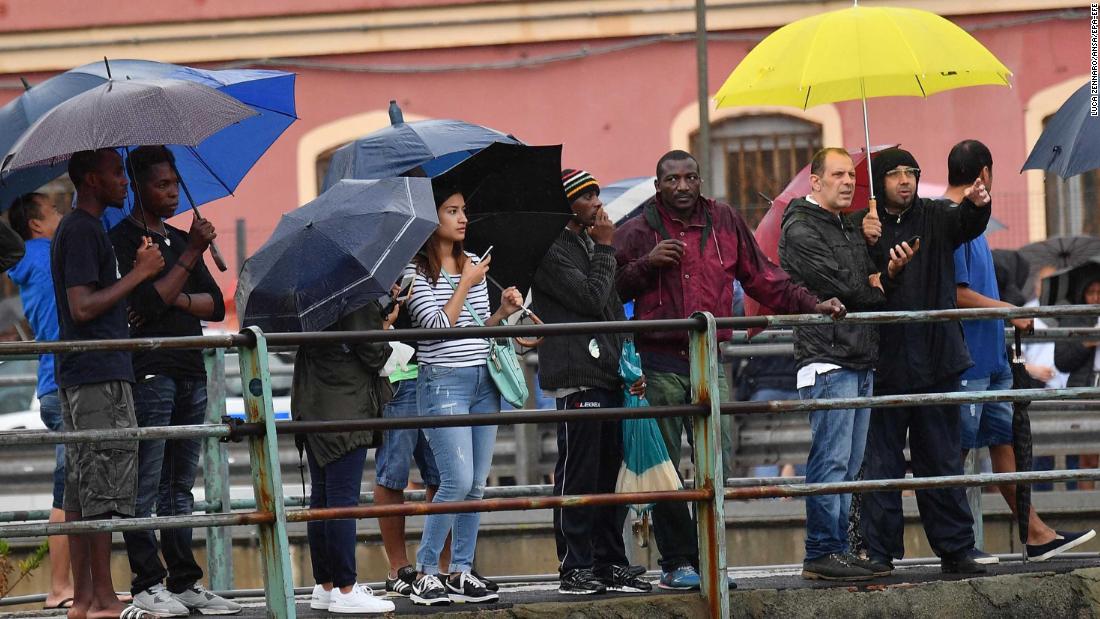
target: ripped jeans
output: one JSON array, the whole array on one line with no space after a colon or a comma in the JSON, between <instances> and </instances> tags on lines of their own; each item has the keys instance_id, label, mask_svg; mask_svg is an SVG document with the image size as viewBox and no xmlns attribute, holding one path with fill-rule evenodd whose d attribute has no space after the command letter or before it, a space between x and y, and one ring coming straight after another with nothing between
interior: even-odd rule
<instances>
[{"instance_id":1,"label":"ripped jeans","mask_svg":"<svg viewBox=\"0 0 1100 619\"><path fill-rule=\"evenodd\" d=\"M428 428L424 431L439 471L440 481L433 502L449 502L465 500L481 500L492 461L497 426L469 427ZM499 412L500 396L485 365L470 367L450 367L435 365L420 365L417 383L417 402L420 415L459 415ZM439 574L439 557L448 533L452 532L450 572L468 571L472 569L480 519L480 512L456 514L433 514L426 517L421 542L417 552L417 570L427 574Z\"/></svg>"}]
</instances>

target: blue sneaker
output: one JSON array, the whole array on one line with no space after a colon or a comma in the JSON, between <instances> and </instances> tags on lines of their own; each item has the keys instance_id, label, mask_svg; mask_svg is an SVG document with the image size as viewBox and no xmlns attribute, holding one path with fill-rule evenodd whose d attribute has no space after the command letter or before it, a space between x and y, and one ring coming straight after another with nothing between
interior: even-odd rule
<instances>
[{"instance_id":1,"label":"blue sneaker","mask_svg":"<svg viewBox=\"0 0 1100 619\"><path fill-rule=\"evenodd\" d=\"M664 571L658 584L659 588L669 590L693 590L700 589L701 584L699 575L693 567L689 565L679 567L672 571Z\"/></svg>"}]
</instances>

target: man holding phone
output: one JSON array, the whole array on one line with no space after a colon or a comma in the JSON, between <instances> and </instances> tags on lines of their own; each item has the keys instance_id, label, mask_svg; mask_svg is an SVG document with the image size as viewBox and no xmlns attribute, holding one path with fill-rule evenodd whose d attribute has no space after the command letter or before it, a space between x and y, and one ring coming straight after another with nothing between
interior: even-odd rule
<instances>
[{"instance_id":1,"label":"man holding phone","mask_svg":"<svg viewBox=\"0 0 1100 619\"><path fill-rule=\"evenodd\" d=\"M885 310L921 311L956 308L954 249L982 234L990 216L990 196L980 178L963 190L960 204L917 197L920 170L914 157L908 152L894 147L877 153L872 162L872 179L879 204L862 218L863 235L877 264L884 265L891 259L889 253L900 241L920 236L920 250L899 275L896 291L887 298ZM871 410L864 467L864 479L895 479L905 476L906 464L903 452L908 434L913 474L919 478L962 474L959 405L946 404ZM954 322L912 323L881 325L875 380L876 395L930 394L959 391L961 373L972 365L960 327ZM985 571L974 559L973 520L962 488L917 491L917 503L927 537L945 573L977 574ZM904 557L902 499L897 490L864 494L861 528L875 573L890 572L894 560Z\"/></svg>"}]
</instances>

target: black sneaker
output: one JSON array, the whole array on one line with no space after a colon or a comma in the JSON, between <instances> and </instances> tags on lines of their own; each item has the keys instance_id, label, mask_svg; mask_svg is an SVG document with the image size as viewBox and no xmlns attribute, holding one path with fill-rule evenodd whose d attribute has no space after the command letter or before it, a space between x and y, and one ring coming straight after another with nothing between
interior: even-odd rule
<instances>
[{"instance_id":1,"label":"black sneaker","mask_svg":"<svg viewBox=\"0 0 1100 619\"><path fill-rule=\"evenodd\" d=\"M969 548L952 554L941 557L941 571L946 574L955 574L972 575L985 574L987 570L985 567L975 561L969 554Z\"/></svg>"},{"instance_id":2,"label":"black sneaker","mask_svg":"<svg viewBox=\"0 0 1100 619\"><path fill-rule=\"evenodd\" d=\"M461 603L481 603L498 601L499 597L497 593L488 591L484 583L470 572L458 572L450 575L446 580L446 589L451 601Z\"/></svg>"},{"instance_id":3,"label":"black sneaker","mask_svg":"<svg viewBox=\"0 0 1100 619\"><path fill-rule=\"evenodd\" d=\"M642 576L648 571L646 567L641 565L631 565L624 568L630 576Z\"/></svg>"},{"instance_id":4,"label":"black sneaker","mask_svg":"<svg viewBox=\"0 0 1100 619\"><path fill-rule=\"evenodd\" d=\"M845 581L858 581L869 580L874 577L874 573L867 569L852 564L849 560L847 555L837 554L831 554L811 560L804 561L802 575L803 579L812 580Z\"/></svg>"},{"instance_id":5,"label":"black sneaker","mask_svg":"<svg viewBox=\"0 0 1100 619\"><path fill-rule=\"evenodd\" d=\"M890 575L893 571L894 567L892 563L888 561L878 561L871 559L865 559L857 555L849 553L846 558L850 564L870 571L875 576L883 576Z\"/></svg>"},{"instance_id":6,"label":"black sneaker","mask_svg":"<svg viewBox=\"0 0 1100 619\"><path fill-rule=\"evenodd\" d=\"M494 593L499 591L499 585L494 581L490 579L479 574L475 569L471 569L469 573L482 582L486 589L487 590Z\"/></svg>"},{"instance_id":7,"label":"black sneaker","mask_svg":"<svg viewBox=\"0 0 1100 619\"><path fill-rule=\"evenodd\" d=\"M1026 556L1028 561L1045 561L1093 539L1096 535L1094 529L1084 532L1075 532L1055 531L1057 537L1047 544L1035 545L1026 545Z\"/></svg>"},{"instance_id":8,"label":"black sneaker","mask_svg":"<svg viewBox=\"0 0 1100 619\"><path fill-rule=\"evenodd\" d=\"M415 581L411 586L410 599L414 604L433 606L431 605L448 605L452 603L447 591L436 575L423 575L420 579Z\"/></svg>"},{"instance_id":9,"label":"black sneaker","mask_svg":"<svg viewBox=\"0 0 1100 619\"><path fill-rule=\"evenodd\" d=\"M579 595L604 594L607 589L595 576L591 569L573 569L561 576L558 592L562 594Z\"/></svg>"},{"instance_id":10,"label":"black sneaker","mask_svg":"<svg viewBox=\"0 0 1100 619\"><path fill-rule=\"evenodd\" d=\"M387 595L407 597L411 594L413 584L416 580L417 572L410 564L401 568L397 572L397 577L393 579L387 578L385 582L385 590Z\"/></svg>"},{"instance_id":11,"label":"black sneaker","mask_svg":"<svg viewBox=\"0 0 1100 619\"><path fill-rule=\"evenodd\" d=\"M611 565L599 569L595 572L595 576L609 591L615 591L637 593L648 592L652 590L652 585L651 583L636 576L631 575L627 567L623 566Z\"/></svg>"}]
</instances>

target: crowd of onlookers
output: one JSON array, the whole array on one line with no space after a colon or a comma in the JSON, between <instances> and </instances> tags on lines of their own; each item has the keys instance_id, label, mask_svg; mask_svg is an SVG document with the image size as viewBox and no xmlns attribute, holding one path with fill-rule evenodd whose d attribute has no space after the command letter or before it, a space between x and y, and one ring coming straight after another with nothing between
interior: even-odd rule
<instances>
[{"instance_id":1,"label":"crowd of onlookers","mask_svg":"<svg viewBox=\"0 0 1100 619\"><path fill-rule=\"evenodd\" d=\"M697 311L734 316L735 289L782 313L825 313L833 322L794 329L795 360L755 360L742 378L743 396L752 399L835 398L998 390L1024 386L1010 367L1001 320L873 325L843 321L848 311L1010 307L1027 299L1002 299L985 231L991 208L993 157L982 143L967 139L948 153L949 189L942 198L919 197L920 166L911 153L895 148L877 153L870 165L876 205L852 213L856 168L845 149L825 148L812 158L810 194L789 203L782 221L778 266L765 257L744 220L730 206L702 196L699 163L685 151L669 151L656 164L655 192L636 216L615 226L601 206L599 181L583 169L564 169L561 181L573 214L540 263L533 280L530 309L548 324L624 320L624 302L631 302L637 320L684 318ZM3 237L28 317L39 339L81 340L202 334L202 321L222 319L225 303L201 257L217 233L198 215L187 232L164 223L179 206L178 178L172 156L164 147L141 147L124 159L113 150L76 153L68 169L77 191L74 209L62 219L45 195L28 194L11 206L10 221L20 239ZM297 420L338 421L348 419L495 413L502 403L490 369L491 341L475 337L401 344L361 343L301 345L295 362L292 413ZM1010 404L976 404L812 411L812 443L805 469L807 483L895 478L958 475L967 451L988 446L994 472L1015 470ZM207 405L205 369L199 350L145 349L134 352L77 351L42 357L37 390L49 428L75 430L201 424ZM414 461L433 503L482 499L492 463L496 426L455 426L422 429L309 434L302 440L310 475L310 507L344 507L358 504L368 449L376 448L376 503L401 504ZM387 297L344 315L329 331L495 326L525 308L521 292L511 287L489 294L492 255L477 256L463 249L469 222L463 191L442 181L433 183L439 225ZM118 600L111 580L109 533L50 538L54 583L46 604L99 615L116 611L126 618L237 613L241 606L203 588L187 528L125 533L132 578L130 606ZM190 514L200 445L195 439L70 443L58 463L51 522ZM539 347L538 383L563 411L622 406L626 395L644 395L651 405L679 405L692 399L687 333L650 331L633 335L645 376L625 385L618 368L626 334L548 336ZM889 574L905 553L900 492L865 493L857 510L845 493L807 497L804 578L860 581ZM384 592L426 605L499 600L498 585L475 569L479 512L427 515L414 560L406 553L404 517L379 519L389 565ZM653 585L624 552L624 506L584 506L553 510L561 594L649 591ZM395 606L357 582L355 520L322 520L307 525L314 585L310 607L337 613L387 612ZM559 422L554 495L613 493L623 458L622 427L616 420ZM916 491L922 526L946 573L978 574L998 558L975 547L972 515L961 487ZM660 562L659 588L689 591L700 587L698 539L688 503L660 502L653 507L653 529ZM1030 346L1026 373L1041 385L1095 385L1100 363L1094 341ZM1044 561L1091 539L1095 532L1056 531L1031 510L1026 556ZM657 421L666 451L676 464L691 418L665 417ZM108 235L100 218L129 199L135 207ZM727 478L734 472L729 417L722 426ZM1078 302L1100 304L1100 281L1079 290ZM1015 486L999 487L1013 510ZM729 400L729 383L720 381L720 398ZM1032 319L1015 319L1016 328L1031 328Z\"/></svg>"}]
</instances>

